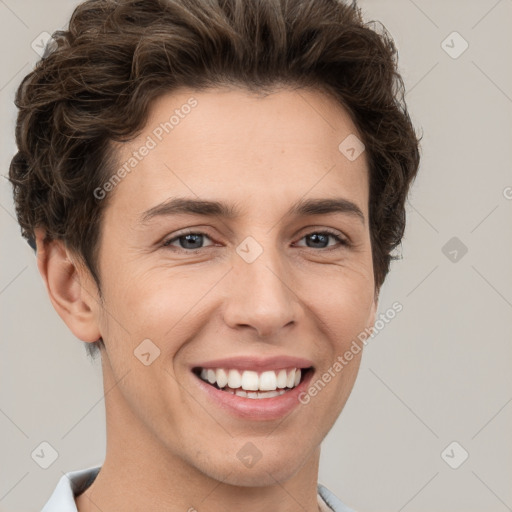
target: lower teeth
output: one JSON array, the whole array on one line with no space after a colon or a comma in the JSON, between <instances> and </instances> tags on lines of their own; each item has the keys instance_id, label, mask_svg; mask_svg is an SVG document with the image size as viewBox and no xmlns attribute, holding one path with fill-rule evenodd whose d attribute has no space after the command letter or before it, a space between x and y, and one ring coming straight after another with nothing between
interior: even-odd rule
<instances>
[{"instance_id":1,"label":"lower teeth","mask_svg":"<svg viewBox=\"0 0 512 512\"><path fill-rule=\"evenodd\" d=\"M286 393L287 389L283 389L271 391L247 391L240 389L223 388L222 391L242 397L254 399L271 398L276 397L282 395Z\"/></svg>"}]
</instances>

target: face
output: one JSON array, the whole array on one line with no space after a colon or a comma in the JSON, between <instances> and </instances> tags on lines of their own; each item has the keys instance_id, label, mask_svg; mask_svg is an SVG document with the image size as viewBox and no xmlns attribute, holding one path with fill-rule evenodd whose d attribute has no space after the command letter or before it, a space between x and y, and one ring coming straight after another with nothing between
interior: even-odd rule
<instances>
[{"instance_id":1,"label":"face","mask_svg":"<svg viewBox=\"0 0 512 512\"><path fill-rule=\"evenodd\" d=\"M263 98L237 89L212 89L200 92L185 89L160 97L153 105L144 131L133 142L117 145L118 162L127 172L108 194L100 242L99 265L104 305L95 309L94 320L107 348L103 356L106 387L118 383L107 397L107 416L110 432L127 438L136 431L140 453L164 454L205 475L237 485L255 486L289 478L308 462L339 415L354 385L361 351L339 371L332 368L361 332L373 325L376 305L368 219L368 163L364 153L351 162L338 148L343 139L358 132L344 109L318 91L280 90ZM304 394L330 370L331 378L307 401Z\"/></svg>"}]
</instances>

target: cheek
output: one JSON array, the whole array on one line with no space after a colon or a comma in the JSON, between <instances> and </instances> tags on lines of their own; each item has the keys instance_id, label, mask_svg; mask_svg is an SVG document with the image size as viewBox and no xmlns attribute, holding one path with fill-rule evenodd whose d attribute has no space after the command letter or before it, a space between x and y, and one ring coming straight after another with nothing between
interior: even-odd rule
<instances>
[{"instance_id":1,"label":"cheek","mask_svg":"<svg viewBox=\"0 0 512 512\"><path fill-rule=\"evenodd\" d=\"M174 356L184 342L195 329L199 329L201 324L207 321L201 300L212 288L219 278L217 275L211 276L207 272L192 274L176 269L161 268L145 272L131 272L130 278L117 283L116 287L109 296L112 314L108 319L112 333L111 341L129 339L133 349L145 339L150 339L161 350L161 360Z\"/></svg>"},{"instance_id":2,"label":"cheek","mask_svg":"<svg viewBox=\"0 0 512 512\"><path fill-rule=\"evenodd\" d=\"M110 287L109 297L111 304L114 304L119 317L132 326L143 329L151 325L155 325L152 320L172 311L172 305L179 306L183 289L180 285L179 280L171 280L164 278L165 272L161 272L159 276L155 273L137 271L136 267L126 266L123 272L119 277L115 285Z\"/></svg>"},{"instance_id":3,"label":"cheek","mask_svg":"<svg viewBox=\"0 0 512 512\"><path fill-rule=\"evenodd\" d=\"M325 329L326 335L335 342L338 351L355 339L359 333L364 331L372 322L372 308L374 300L373 287L373 282L368 278L348 279L341 278L328 280L323 287L308 285L305 294L310 308L315 314L319 320L318 325Z\"/></svg>"},{"instance_id":4,"label":"cheek","mask_svg":"<svg viewBox=\"0 0 512 512\"><path fill-rule=\"evenodd\" d=\"M111 364L118 373L133 365L138 367L139 363L134 356L134 351L144 340L149 339L160 349L163 329L169 330L173 323L169 315L172 310L171 303L173 302L171 294L161 283L153 282L143 276L118 271L115 276L111 275L104 288L104 305L102 319L102 334L108 346L109 356ZM167 321L164 327L161 320L167 317Z\"/></svg>"}]
</instances>

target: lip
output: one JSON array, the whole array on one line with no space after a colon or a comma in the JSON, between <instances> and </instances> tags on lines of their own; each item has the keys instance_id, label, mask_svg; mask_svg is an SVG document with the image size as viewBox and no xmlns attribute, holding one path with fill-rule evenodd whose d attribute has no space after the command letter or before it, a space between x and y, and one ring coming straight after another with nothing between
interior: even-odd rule
<instances>
[{"instance_id":1,"label":"lip","mask_svg":"<svg viewBox=\"0 0 512 512\"><path fill-rule=\"evenodd\" d=\"M204 381L198 376L192 372L193 377L199 388L201 393L205 392L208 399L208 408L212 402L223 411L235 417L251 421L266 421L279 419L287 415L301 403L298 397L308 386L315 371L312 367L301 380L298 386L277 397L258 399L254 399L238 396L219 389ZM269 368L267 359L264 366L258 367L263 370ZM292 367L299 361L295 358L286 358L293 361ZM216 366L221 361L224 365L227 360L219 360L214 362ZM281 364L284 362L275 361L271 364ZM213 366L202 366L208 368L213 368ZM250 368L254 368L254 365L249 365ZM291 361L287 360L285 366ZM233 365L228 368L236 368ZM247 368L247 365L240 368ZM214 367L223 367L221 365Z\"/></svg>"},{"instance_id":2,"label":"lip","mask_svg":"<svg viewBox=\"0 0 512 512\"><path fill-rule=\"evenodd\" d=\"M243 370L251 370L260 372L268 370L276 370L284 368L296 368L305 369L313 366L313 362L306 359L282 355L280 356L266 357L266 358L251 356L241 356L218 359L195 364L191 366L191 370L198 367L209 369L221 368Z\"/></svg>"}]
</instances>

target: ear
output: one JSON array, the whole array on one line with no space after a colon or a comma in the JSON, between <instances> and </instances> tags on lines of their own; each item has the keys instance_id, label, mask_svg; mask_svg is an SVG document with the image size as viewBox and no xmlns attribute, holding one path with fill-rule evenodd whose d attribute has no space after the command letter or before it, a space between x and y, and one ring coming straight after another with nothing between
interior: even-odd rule
<instances>
[{"instance_id":1,"label":"ear","mask_svg":"<svg viewBox=\"0 0 512 512\"><path fill-rule=\"evenodd\" d=\"M77 265L62 240L45 240L45 230L41 228L36 228L35 232L37 251L37 265L46 287L51 302L56 311L76 337L85 342L93 342L98 340L101 336L98 325L100 302L97 288L89 273Z\"/></svg>"}]
</instances>

